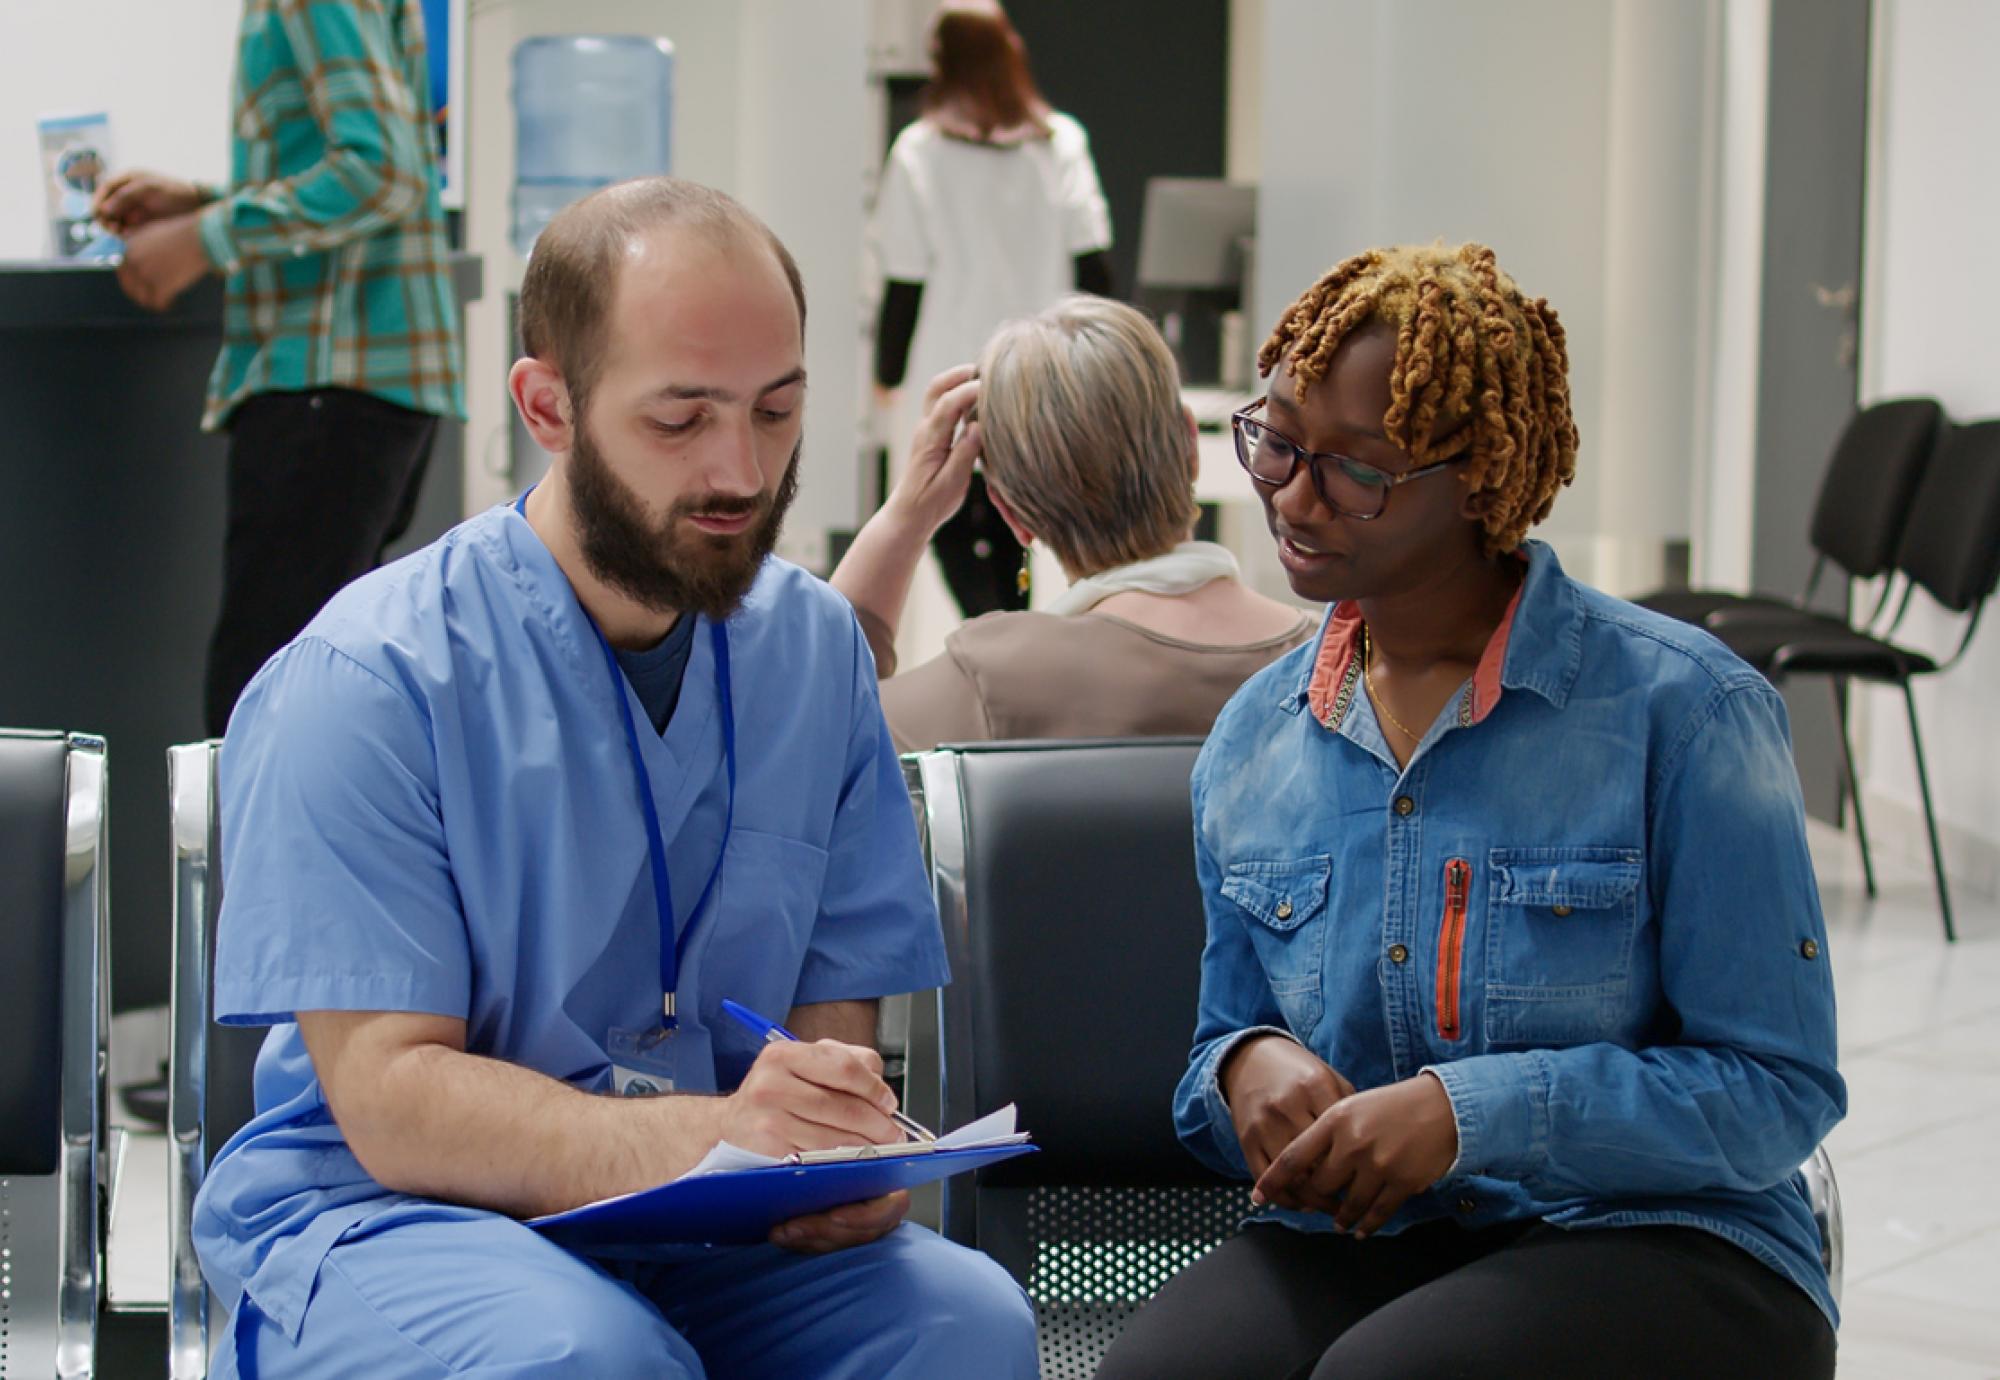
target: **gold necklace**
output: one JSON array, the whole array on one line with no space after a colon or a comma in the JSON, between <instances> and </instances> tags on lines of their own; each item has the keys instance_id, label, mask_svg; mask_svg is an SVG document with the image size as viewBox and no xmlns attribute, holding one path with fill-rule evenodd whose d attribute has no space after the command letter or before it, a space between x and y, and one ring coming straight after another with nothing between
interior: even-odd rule
<instances>
[{"instance_id":1,"label":"gold necklace","mask_svg":"<svg viewBox=\"0 0 2000 1380\"><path fill-rule=\"evenodd\" d=\"M1384 716L1414 744L1422 742L1421 736L1410 729L1399 720L1373 688L1371 671L1372 653L1372 643L1367 625L1364 621L1362 630L1363 636L1363 660L1364 682L1372 703Z\"/></svg>"}]
</instances>

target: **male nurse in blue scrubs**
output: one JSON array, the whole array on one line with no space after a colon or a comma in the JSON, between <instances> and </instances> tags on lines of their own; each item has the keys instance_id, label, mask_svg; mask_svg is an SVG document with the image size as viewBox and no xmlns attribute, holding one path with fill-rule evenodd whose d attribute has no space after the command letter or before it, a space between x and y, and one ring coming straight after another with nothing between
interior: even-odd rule
<instances>
[{"instance_id":1,"label":"male nurse in blue scrubs","mask_svg":"<svg viewBox=\"0 0 2000 1380\"><path fill-rule=\"evenodd\" d=\"M780 1225L765 1246L663 1249L644 1263L587 1258L550 1244L521 1221L673 1179L722 1140L769 1154L900 1139L873 1039L877 998L946 981L941 939L865 644L849 607L821 581L769 555L795 485L805 397L803 288L793 259L765 226L729 197L686 182L655 178L601 191L557 216L538 241L519 298L526 354L509 377L514 404L553 465L533 491L349 586L251 682L231 722L221 761L225 878L215 991L224 1022L273 1025L256 1070L257 1117L221 1151L196 1204L196 1239L207 1280L232 1312L215 1371L223 1376L936 1377L1033 1377L1035 1328L1027 1300L997 1265L906 1224L903 1194ZM721 1015L724 997L782 1017L801 1042L765 1045Z\"/></svg>"}]
</instances>

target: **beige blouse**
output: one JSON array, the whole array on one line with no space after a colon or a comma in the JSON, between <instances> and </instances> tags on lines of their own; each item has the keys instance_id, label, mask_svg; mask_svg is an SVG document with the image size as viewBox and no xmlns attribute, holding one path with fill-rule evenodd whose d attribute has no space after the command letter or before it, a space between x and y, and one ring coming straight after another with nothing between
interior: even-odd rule
<instances>
[{"instance_id":1,"label":"beige blouse","mask_svg":"<svg viewBox=\"0 0 2000 1380\"><path fill-rule=\"evenodd\" d=\"M880 684L882 707L899 752L926 750L942 743L1016 739L1206 735L1224 704L1248 677L1310 637L1316 620L1302 612L1294 626L1278 637L1247 644L1213 646L1164 636L1117 617L1095 613L1061 616L1037 612L998 612L972 620L947 637L945 654Z\"/></svg>"}]
</instances>

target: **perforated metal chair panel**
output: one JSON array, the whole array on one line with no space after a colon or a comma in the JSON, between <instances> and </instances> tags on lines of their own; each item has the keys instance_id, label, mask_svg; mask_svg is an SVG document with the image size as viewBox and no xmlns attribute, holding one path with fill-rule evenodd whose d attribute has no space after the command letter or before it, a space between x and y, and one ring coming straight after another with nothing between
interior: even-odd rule
<instances>
[{"instance_id":1,"label":"perforated metal chair panel","mask_svg":"<svg viewBox=\"0 0 2000 1380\"><path fill-rule=\"evenodd\" d=\"M1002 1221L1022 1222L1030 1252L1026 1288L1037 1315L1042 1380L1088 1380L1125 1324L1172 1278L1233 1234L1249 1210L1248 1185L1180 1187L1047 1187L981 1191L982 1242L1007 1234Z\"/></svg>"}]
</instances>

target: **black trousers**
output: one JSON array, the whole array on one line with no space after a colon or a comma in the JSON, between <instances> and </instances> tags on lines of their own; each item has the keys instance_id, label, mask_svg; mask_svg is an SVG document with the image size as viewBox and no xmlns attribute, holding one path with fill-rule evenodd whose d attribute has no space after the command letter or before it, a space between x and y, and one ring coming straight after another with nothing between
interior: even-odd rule
<instances>
[{"instance_id":1,"label":"black trousers","mask_svg":"<svg viewBox=\"0 0 2000 1380\"><path fill-rule=\"evenodd\" d=\"M435 438L439 419L355 390L325 388L254 396L237 406L230 425L223 599L209 651L205 701L208 734L221 737L240 692L268 658L295 637L335 592L380 563L383 551L408 528Z\"/></svg>"},{"instance_id":2,"label":"black trousers","mask_svg":"<svg viewBox=\"0 0 2000 1380\"><path fill-rule=\"evenodd\" d=\"M1177 1276L1131 1323L1097 1372L1098 1380L1442 1380L1466 1376L1487 1380L1736 1377L1776 1380L1831 1380L1836 1338L1825 1317L1807 1295L1730 1242L1695 1228L1647 1227L1567 1231L1536 1222L1471 1231L1438 1221L1361 1243L1336 1234L1307 1234L1273 1224L1252 1226Z\"/></svg>"}]
</instances>

